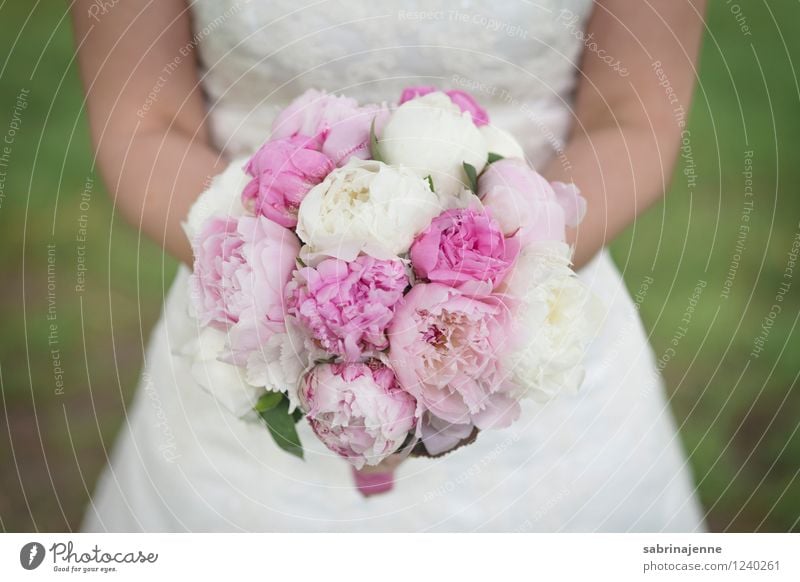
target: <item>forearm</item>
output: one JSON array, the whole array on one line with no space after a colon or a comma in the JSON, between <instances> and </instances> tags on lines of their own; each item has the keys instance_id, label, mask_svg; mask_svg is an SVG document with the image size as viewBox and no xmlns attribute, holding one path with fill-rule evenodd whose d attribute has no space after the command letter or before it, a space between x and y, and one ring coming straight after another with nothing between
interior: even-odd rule
<instances>
[{"instance_id":1,"label":"forearm","mask_svg":"<svg viewBox=\"0 0 800 582\"><path fill-rule=\"evenodd\" d=\"M677 145L672 138L658 140L652 128L606 126L585 132L577 131L569 141L562 155L553 160L544 171L549 179L576 183L587 201L587 213L578 228L568 230L568 241L575 246L574 262L577 267L583 266L602 248L608 244L640 214L655 203L663 195L673 167Z\"/></svg>"},{"instance_id":2,"label":"forearm","mask_svg":"<svg viewBox=\"0 0 800 582\"><path fill-rule=\"evenodd\" d=\"M121 215L173 255L186 262L191 260L190 247L180 226L194 200L203 191L208 178L221 170L225 163L211 145L206 121L207 113L198 73L199 64L194 51L196 44L189 15L189 4L184 0L160 0L156 2L121 2L100 19L92 18L93 0L75 0L70 6L81 74L87 96L87 110L100 169ZM145 115L140 114L144 104L148 105Z\"/></svg>"},{"instance_id":3,"label":"forearm","mask_svg":"<svg viewBox=\"0 0 800 582\"><path fill-rule=\"evenodd\" d=\"M705 0L656 0L649 2L631 2L627 0L597 0L584 37L591 40L582 58L574 106L575 124L564 153L547 168L546 174L550 179L575 182L588 202L587 216L577 229L569 234L569 240L576 245L575 264L580 267L663 195L670 179L680 145L695 81L695 61L700 47ZM590 50L589 46L602 48L604 54L617 56L625 69L624 75Z\"/></svg>"},{"instance_id":4,"label":"forearm","mask_svg":"<svg viewBox=\"0 0 800 582\"><path fill-rule=\"evenodd\" d=\"M120 144L113 148L106 148L101 155L111 159L101 166L114 169L105 176L119 211L125 219L166 250L171 255L188 264L192 259L191 248L181 226L192 204L207 186L210 178L224 169L226 162L216 151L203 140L184 135L180 130L143 132L133 136L129 143Z\"/></svg>"}]
</instances>

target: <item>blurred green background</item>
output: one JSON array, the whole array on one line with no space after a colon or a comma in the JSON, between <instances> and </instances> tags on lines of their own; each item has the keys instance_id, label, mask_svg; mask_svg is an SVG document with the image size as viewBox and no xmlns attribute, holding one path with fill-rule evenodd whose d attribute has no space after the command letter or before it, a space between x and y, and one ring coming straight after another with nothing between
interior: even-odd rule
<instances>
[{"instance_id":1,"label":"blurred green background","mask_svg":"<svg viewBox=\"0 0 800 582\"><path fill-rule=\"evenodd\" d=\"M666 377L673 406L712 530L732 531L797 531L800 517L800 399L797 382L800 365L800 266L785 277L792 242L800 233L800 37L800 1L741 2L741 13L752 34L744 35L729 2L711 1L698 88L689 126L697 183L691 188L680 163L669 195L614 244L613 252L634 294L647 276L654 278L640 309ZM0 135L18 125L8 149L0 142L0 265L4 279L0 289L0 390L3 408L0 455L0 526L4 531L75 530L136 383L144 347L176 265L114 215L113 205L95 174L65 4L55 0L35 2L0 2ZM746 153L752 151L753 204L749 222L744 222ZM706 282L686 330L680 329L695 286ZM769 332L759 357L750 355L766 317ZM727 298L720 297L732 264L741 254ZM79 255L85 250L85 288L80 290ZM784 283L780 315L768 319ZM63 388L57 384L55 365L61 368ZM739 238L742 223L750 227L744 239Z\"/></svg>"}]
</instances>

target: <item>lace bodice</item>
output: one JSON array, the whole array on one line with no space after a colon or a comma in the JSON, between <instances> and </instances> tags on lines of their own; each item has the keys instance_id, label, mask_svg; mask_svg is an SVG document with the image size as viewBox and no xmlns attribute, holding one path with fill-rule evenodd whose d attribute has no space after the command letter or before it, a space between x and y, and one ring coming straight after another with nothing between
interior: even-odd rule
<instances>
[{"instance_id":1,"label":"lace bodice","mask_svg":"<svg viewBox=\"0 0 800 582\"><path fill-rule=\"evenodd\" d=\"M395 100L403 87L413 83L471 90L488 108L496 124L528 138L524 145L535 162L552 152L567 128L568 108L582 46L579 33L590 11L592 0L511 0L503 2L424 0L198 0L192 4L195 34L211 116L211 124L217 145L232 154L247 153L264 140L264 127L281 107L309 87L348 94L363 101Z\"/></svg>"}]
</instances>

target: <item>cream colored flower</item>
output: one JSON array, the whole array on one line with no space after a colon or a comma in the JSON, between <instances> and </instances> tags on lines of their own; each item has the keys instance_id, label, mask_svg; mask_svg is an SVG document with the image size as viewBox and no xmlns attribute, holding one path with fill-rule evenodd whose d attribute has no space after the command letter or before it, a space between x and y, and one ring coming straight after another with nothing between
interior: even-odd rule
<instances>
[{"instance_id":1,"label":"cream colored flower","mask_svg":"<svg viewBox=\"0 0 800 582\"><path fill-rule=\"evenodd\" d=\"M213 178L208 188L200 195L191 208L183 224L183 228L190 241L197 236L206 220L214 215L231 216L240 216L246 213L241 201L241 194L251 178L243 170L247 160L243 158L234 161L222 172Z\"/></svg>"},{"instance_id":2,"label":"cream colored flower","mask_svg":"<svg viewBox=\"0 0 800 582\"><path fill-rule=\"evenodd\" d=\"M603 317L603 309L596 297L587 289L570 268L571 252L567 243L547 242L529 245L519 257L514 271L509 276L504 290L518 301L514 315L515 333L520 346L508 354L504 362L516 383L529 395L538 400L546 400L562 390L577 390L583 381L584 369L582 364L586 347L598 330Z\"/></svg>"},{"instance_id":3,"label":"cream colored flower","mask_svg":"<svg viewBox=\"0 0 800 582\"><path fill-rule=\"evenodd\" d=\"M480 131L485 140L488 152L499 155L505 158L525 159L525 155L522 147L516 139L509 133L493 125L488 124L480 127Z\"/></svg>"},{"instance_id":4,"label":"cream colored flower","mask_svg":"<svg viewBox=\"0 0 800 582\"><path fill-rule=\"evenodd\" d=\"M433 218L445 208L439 196L430 189L428 182L405 167L392 167L377 161L353 159L346 165L332 172L323 182L311 189L299 207L297 233L306 246L300 254L306 262L316 262L320 257L329 256L351 261L361 252L379 259L390 259L407 252L416 235L428 226Z\"/></svg>"},{"instance_id":5,"label":"cream colored flower","mask_svg":"<svg viewBox=\"0 0 800 582\"><path fill-rule=\"evenodd\" d=\"M405 102L394 111L382 131L379 141L380 155L387 164L407 166L421 178L431 176L437 193L454 197L465 185L470 185L463 167L464 162L473 165L478 175L486 164L488 152L485 139L480 130L475 126L469 113L462 112L445 93L435 92Z\"/></svg>"}]
</instances>

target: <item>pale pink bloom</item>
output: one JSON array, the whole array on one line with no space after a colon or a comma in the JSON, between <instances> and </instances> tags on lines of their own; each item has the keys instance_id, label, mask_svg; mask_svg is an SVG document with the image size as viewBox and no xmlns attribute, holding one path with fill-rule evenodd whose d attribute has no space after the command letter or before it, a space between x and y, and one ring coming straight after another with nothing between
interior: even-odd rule
<instances>
[{"instance_id":1,"label":"pale pink bloom","mask_svg":"<svg viewBox=\"0 0 800 582\"><path fill-rule=\"evenodd\" d=\"M230 349L242 358L233 357L239 363L245 363L247 354L267 342L272 335L284 331L283 291L295 266L300 247L298 239L292 232L262 216L213 217L206 222L200 233L193 242L194 256L194 268L190 280L192 304L201 326L210 325L229 332Z\"/></svg>"},{"instance_id":2,"label":"pale pink bloom","mask_svg":"<svg viewBox=\"0 0 800 582\"><path fill-rule=\"evenodd\" d=\"M513 395L516 388L509 380L500 363L501 357L509 347L511 326L507 306L496 296L478 298L466 295L446 285L432 283L415 285L397 308L389 330L390 348L389 359L403 388L417 399L421 411L426 410L450 424L473 424L481 429L507 426L519 415L519 406Z\"/></svg>"},{"instance_id":3,"label":"pale pink bloom","mask_svg":"<svg viewBox=\"0 0 800 582\"><path fill-rule=\"evenodd\" d=\"M240 314L248 303L248 298L242 295L242 276L248 277L248 269L243 252L244 241L237 230L239 218L231 217L212 217L203 224L199 233L192 242L194 258L193 272L190 278L190 294L195 313L201 326L211 325L223 330L228 326L237 322Z\"/></svg>"},{"instance_id":4,"label":"pale pink bloom","mask_svg":"<svg viewBox=\"0 0 800 582\"><path fill-rule=\"evenodd\" d=\"M575 183L566 183L558 181L554 181L550 183L556 196L558 202L564 210L566 225L570 227L576 227L584 218L587 208L587 201L581 194L580 190Z\"/></svg>"},{"instance_id":5,"label":"pale pink bloom","mask_svg":"<svg viewBox=\"0 0 800 582\"><path fill-rule=\"evenodd\" d=\"M359 106L357 100L343 96L337 96L313 89L309 89L295 100L277 116L272 127L272 139L302 135L309 136L319 142L321 152L331 159L337 167L343 166L353 157L364 159L370 159L370 128L374 122L378 132L388 116L388 109L378 105Z\"/></svg>"},{"instance_id":6,"label":"pale pink bloom","mask_svg":"<svg viewBox=\"0 0 800 582\"><path fill-rule=\"evenodd\" d=\"M585 211L585 200L581 197L577 187L556 182L552 184L521 160L515 159L503 159L489 165L478 179L478 195L500 225L506 235L517 235L523 246L536 241L565 241L565 226L576 226L582 218Z\"/></svg>"},{"instance_id":7,"label":"pale pink bloom","mask_svg":"<svg viewBox=\"0 0 800 582\"><path fill-rule=\"evenodd\" d=\"M373 360L367 363L331 364L319 364L309 371L302 382L300 390L300 401L313 430L320 440L331 450L349 461L355 468L360 469L365 465L376 465L399 449L416 424L416 404L412 396L401 389L391 368Z\"/></svg>"}]
</instances>

